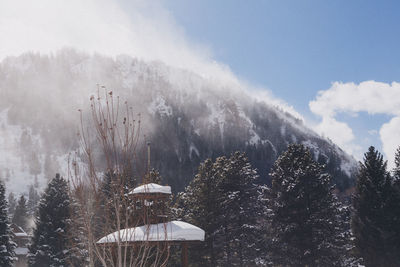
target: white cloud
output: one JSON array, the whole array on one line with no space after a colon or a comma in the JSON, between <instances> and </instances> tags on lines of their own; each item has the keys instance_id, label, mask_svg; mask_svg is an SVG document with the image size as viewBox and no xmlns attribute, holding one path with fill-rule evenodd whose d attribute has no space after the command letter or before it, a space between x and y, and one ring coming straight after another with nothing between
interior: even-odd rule
<instances>
[{"instance_id":1,"label":"white cloud","mask_svg":"<svg viewBox=\"0 0 400 267\"><path fill-rule=\"evenodd\" d=\"M251 94L257 99L265 102L273 106L277 106L281 108L292 115L297 119L301 120L304 122L306 121L304 117L298 112L296 111L294 107L288 104L284 101L275 97L269 90L267 90L259 88L259 89L254 88L251 90ZM251 88L251 86L248 87Z\"/></svg>"},{"instance_id":2,"label":"white cloud","mask_svg":"<svg viewBox=\"0 0 400 267\"><path fill-rule=\"evenodd\" d=\"M400 83L394 82L390 84L372 81L366 81L359 84L351 83L343 83L337 82L333 83L330 89L318 92L316 99L309 104L311 111L319 115L332 117L338 112L343 112L355 113L365 111L371 114L383 114L400 115Z\"/></svg>"},{"instance_id":3,"label":"white cloud","mask_svg":"<svg viewBox=\"0 0 400 267\"><path fill-rule=\"evenodd\" d=\"M374 136L372 135L377 135L378 133L379 132L375 129L370 129L372 130L368 130L368 134Z\"/></svg>"},{"instance_id":4,"label":"white cloud","mask_svg":"<svg viewBox=\"0 0 400 267\"><path fill-rule=\"evenodd\" d=\"M8 56L16 56L28 51L39 52L49 54L65 47L72 47L87 52L97 52L105 55L114 56L121 54L126 54L149 61L158 60L172 66L189 70L198 74L205 78L211 79L217 84L243 92L242 89L251 87L233 74L227 66L214 60L208 47L190 42L185 36L184 31L175 21L172 15L162 5L162 0L147 1L143 0L127 0L125 8L116 0L37 0L33 1L23 0L0 0L0 60ZM263 100L271 104L278 105L284 110L297 117L301 117L297 112L283 101L273 97L271 93L265 93Z\"/></svg>"},{"instance_id":5,"label":"white cloud","mask_svg":"<svg viewBox=\"0 0 400 267\"><path fill-rule=\"evenodd\" d=\"M394 117L387 123L383 124L380 130L380 137L382 141L383 145L383 150L385 153L390 159L389 166L392 167L394 166L394 156L397 149L400 144L400 117Z\"/></svg>"},{"instance_id":6,"label":"white cloud","mask_svg":"<svg viewBox=\"0 0 400 267\"><path fill-rule=\"evenodd\" d=\"M160 60L174 66L194 70L206 76L214 73L220 77L224 77L233 81L236 79L226 67L213 61L207 48L192 44L186 40L182 31L175 23L173 19L157 0L147 5L145 1L133 0L129 2L129 14L121 7L117 1L109 0L38 0L34 1L12 0L1 0L0 5L0 35L1 41L0 58L11 55L18 55L27 51L35 51L46 53L58 50L64 47L75 47L85 51L101 53L107 55L115 56L121 54L129 54L147 60Z\"/></svg>"},{"instance_id":7,"label":"white cloud","mask_svg":"<svg viewBox=\"0 0 400 267\"><path fill-rule=\"evenodd\" d=\"M349 152L354 154L354 148L356 141L351 129L345 122L339 122L336 118L337 113L344 112L353 115L353 116L360 112L366 112L370 114L387 114L395 117L391 121L382 125L380 132L380 136L384 152L389 161L389 166L393 167L394 153L395 149L400 145L400 140L399 136L400 128L400 83L394 82L390 84L373 81L366 81L359 84L335 82L328 90L319 92L315 100L310 102L309 106L312 112L322 117L322 122L315 128L318 132L324 134L340 144ZM355 154L360 160L360 152Z\"/></svg>"},{"instance_id":8,"label":"white cloud","mask_svg":"<svg viewBox=\"0 0 400 267\"><path fill-rule=\"evenodd\" d=\"M322 122L314 128L317 132L331 139L335 143L344 149L349 153L357 157L359 157L361 153L361 147L353 142L355 138L352 130L346 123L338 121L331 117L327 116L328 117L323 117Z\"/></svg>"}]
</instances>

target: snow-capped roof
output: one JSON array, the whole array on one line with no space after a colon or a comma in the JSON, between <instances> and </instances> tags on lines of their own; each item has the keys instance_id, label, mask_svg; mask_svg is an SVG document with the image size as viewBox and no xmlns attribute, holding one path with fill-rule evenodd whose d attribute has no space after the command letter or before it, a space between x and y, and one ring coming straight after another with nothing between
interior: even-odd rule
<instances>
[{"instance_id":1,"label":"snow-capped roof","mask_svg":"<svg viewBox=\"0 0 400 267\"><path fill-rule=\"evenodd\" d=\"M16 247L14 251L16 255L24 255L28 254L29 250L28 252L28 248L22 247Z\"/></svg>"},{"instance_id":2,"label":"snow-capped roof","mask_svg":"<svg viewBox=\"0 0 400 267\"><path fill-rule=\"evenodd\" d=\"M28 237L30 236L26 233L24 232L20 232L18 233L14 233L15 236L24 237Z\"/></svg>"},{"instance_id":3,"label":"snow-capped roof","mask_svg":"<svg viewBox=\"0 0 400 267\"><path fill-rule=\"evenodd\" d=\"M11 227L11 230L13 234L17 237L29 237L29 236L23 229L23 228L14 223L12 223L10 227Z\"/></svg>"},{"instance_id":4,"label":"snow-capped roof","mask_svg":"<svg viewBox=\"0 0 400 267\"><path fill-rule=\"evenodd\" d=\"M179 221L172 221L167 223L153 224L147 225L131 228L121 230L110 234L100 239L97 243L100 244L110 243L114 243L118 241L118 235L121 242L131 242L154 241L204 241L205 232L200 228L191 224L185 222Z\"/></svg>"},{"instance_id":5,"label":"snow-capped roof","mask_svg":"<svg viewBox=\"0 0 400 267\"><path fill-rule=\"evenodd\" d=\"M169 186L163 186L158 184L152 183L148 183L150 184L145 184L135 188L129 193L130 195L135 194L149 194L149 193L153 194L157 193L162 194L171 194L171 187Z\"/></svg>"}]
</instances>

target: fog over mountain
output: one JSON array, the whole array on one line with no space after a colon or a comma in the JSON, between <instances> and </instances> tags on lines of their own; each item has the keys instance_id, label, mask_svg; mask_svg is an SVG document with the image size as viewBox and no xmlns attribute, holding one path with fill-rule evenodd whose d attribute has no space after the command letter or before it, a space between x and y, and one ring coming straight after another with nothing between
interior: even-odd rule
<instances>
[{"instance_id":1,"label":"fog over mountain","mask_svg":"<svg viewBox=\"0 0 400 267\"><path fill-rule=\"evenodd\" d=\"M43 187L56 171L66 175L66 160L69 153L79 148L77 133L79 125L79 116L78 109L82 109L85 115L90 110L89 98L97 92L97 84L103 85L124 100L128 101L136 113L141 113L143 133L152 144L152 166L160 171L165 183L172 185L175 190L182 190L193 177L200 162L206 158L226 155L237 150L245 151L265 183L269 182L268 172L274 161L289 143L302 143L309 146L318 162L327 163L327 169L334 177L339 189L344 190L353 182L351 177L355 170L356 161L331 142L319 136L303 124L302 120L274 105L274 99L259 98L248 90L243 84L224 79L207 78L188 70L170 66L159 61L144 61L128 56L111 57L81 53L71 49L65 49L51 55L28 53L15 57L6 57L0 64L0 176L7 181L7 187L12 191L19 192L26 191L28 185L36 182L39 187Z\"/></svg>"}]
</instances>

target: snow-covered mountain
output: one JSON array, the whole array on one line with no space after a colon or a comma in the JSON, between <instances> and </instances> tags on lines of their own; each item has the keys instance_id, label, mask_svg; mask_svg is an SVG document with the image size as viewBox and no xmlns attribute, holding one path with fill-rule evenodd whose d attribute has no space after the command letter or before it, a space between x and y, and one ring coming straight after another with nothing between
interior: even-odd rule
<instances>
[{"instance_id":1,"label":"snow-covered mountain","mask_svg":"<svg viewBox=\"0 0 400 267\"><path fill-rule=\"evenodd\" d=\"M98 55L91 56L70 50L63 50L52 56L28 53L20 56L7 58L0 63L0 176L7 181L8 189L15 191L25 191L28 185L36 182L40 188L58 171L65 172L66 160L68 153L78 148L76 133L79 125L78 109L89 110L89 97L97 91L97 84L104 85L132 105L135 111L142 114L142 126L152 144L152 166L159 169L166 182L178 190L182 190L192 177L201 161L208 157L215 157L228 154L236 150L245 151L265 182L269 182L268 172L274 161L290 142L302 143L309 147L317 160L327 164L327 169L333 176L340 189L346 189L351 183L356 164L354 160L331 142L319 136L304 125L302 121L276 107L266 103L248 93L241 85L204 77L188 71L170 67L160 62L144 62L128 56L120 56L115 59Z\"/></svg>"}]
</instances>

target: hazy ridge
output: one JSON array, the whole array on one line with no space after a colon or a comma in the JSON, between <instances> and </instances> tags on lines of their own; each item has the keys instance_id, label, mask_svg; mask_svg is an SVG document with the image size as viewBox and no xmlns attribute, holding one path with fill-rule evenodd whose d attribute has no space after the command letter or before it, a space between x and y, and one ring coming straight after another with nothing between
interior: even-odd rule
<instances>
[{"instance_id":1,"label":"hazy ridge","mask_svg":"<svg viewBox=\"0 0 400 267\"><path fill-rule=\"evenodd\" d=\"M351 183L356 164L355 160L329 141L322 138L305 126L302 121L276 107L257 99L240 85L202 77L189 71L170 67L160 62L146 62L127 56L120 56L115 59L99 55L89 55L70 50L63 50L53 55L42 55L29 53L16 57L5 58L0 64L0 132L0 175L7 183L12 191L25 191L28 185L35 182L35 176L39 187L43 187L53 172L60 171L65 175L67 154L79 148L76 135L79 125L78 109L89 110L89 97L97 92L97 84L104 85L122 99L127 100L137 113L141 113L143 132L152 144L152 164L164 176L165 182L173 186L175 190L182 190L193 176L200 162L206 158L226 155L236 150L246 151L253 165L257 168L264 182L269 182L268 172L276 157L292 142L302 143L309 146L318 162L327 163L327 169L333 176L340 189L346 189Z\"/></svg>"}]
</instances>

